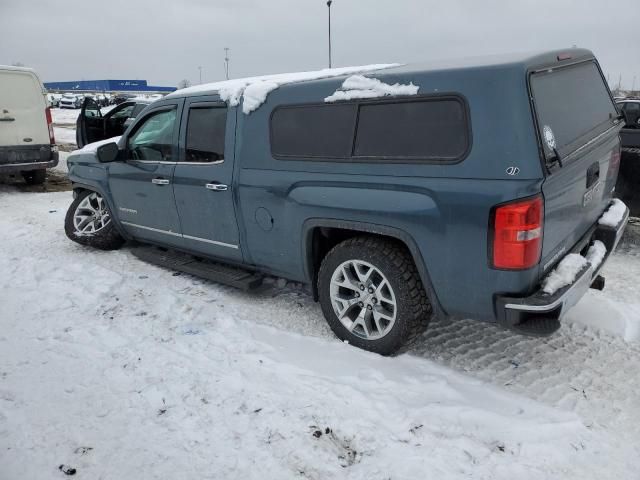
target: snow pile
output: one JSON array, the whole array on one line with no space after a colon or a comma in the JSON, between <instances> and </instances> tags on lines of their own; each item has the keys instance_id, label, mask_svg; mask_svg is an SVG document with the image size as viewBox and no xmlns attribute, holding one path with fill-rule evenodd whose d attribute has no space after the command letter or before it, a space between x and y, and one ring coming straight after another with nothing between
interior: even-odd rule
<instances>
[{"instance_id":1,"label":"snow pile","mask_svg":"<svg viewBox=\"0 0 640 480\"><path fill-rule=\"evenodd\" d=\"M543 281L542 288L544 293L551 295L561 288L571 284L575 279L577 275L588 263L586 258L578 254L569 254L563 258L563 259L558 265Z\"/></svg>"},{"instance_id":2,"label":"snow pile","mask_svg":"<svg viewBox=\"0 0 640 480\"><path fill-rule=\"evenodd\" d=\"M578 273L588 264L592 266L594 271L599 267L608 251L602 241L596 240L590 247L586 254L586 258L578 254L568 254L558 265L543 281L543 292L552 295L561 288L573 283Z\"/></svg>"},{"instance_id":3,"label":"snow pile","mask_svg":"<svg viewBox=\"0 0 640 480\"><path fill-rule=\"evenodd\" d=\"M168 97L179 95L217 91L221 99L232 106L237 106L244 97L243 113L248 114L255 110L266 101L268 94L280 86L286 84L315 80L397 67L401 64L374 64L372 65L336 68L314 71L278 74L243 78L205 84L179 90L168 95Z\"/></svg>"},{"instance_id":4,"label":"snow pile","mask_svg":"<svg viewBox=\"0 0 640 480\"><path fill-rule=\"evenodd\" d=\"M387 96L414 95L418 93L419 87L410 83L409 85L396 83L392 85L383 82L377 79L370 78L360 75L353 75L344 81L341 88L329 96L325 98L325 102L334 102L342 100L347 100L359 98L375 98Z\"/></svg>"},{"instance_id":5,"label":"snow pile","mask_svg":"<svg viewBox=\"0 0 640 480\"><path fill-rule=\"evenodd\" d=\"M599 220L599 224L604 226L615 227L621 222L624 217L626 213L627 209L626 205L620 199L614 199L609 207Z\"/></svg>"},{"instance_id":6,"label":"snow pile","mask_svg":"<svg viewBox=\"0 0 640 480\"><path fill-rule=\"evenodd\" d=\"M592 266L595 271L599 267L607 253L607 250L604 244L600 240L596 240L590 247L586 255L586 259Z\"/></svg>"},{"instance_id":7,"label":"snow pile","mask_svg":"<svg viewBox=\"0 0 640 480\"><path fill-rule=\"evenodd\" d=\"M252 83L245 88L243 96L244 97L243 108L243 113L248 114L260 107L266 100L268 94L279 87L278 83L271 81L262 81L260 82Z\"/></svg>"}]
</instances>

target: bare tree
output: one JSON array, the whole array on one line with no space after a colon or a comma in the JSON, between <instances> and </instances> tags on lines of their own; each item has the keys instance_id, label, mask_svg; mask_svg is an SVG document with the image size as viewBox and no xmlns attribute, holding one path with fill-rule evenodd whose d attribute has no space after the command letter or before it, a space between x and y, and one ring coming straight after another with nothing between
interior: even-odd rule
<instances>
[{"instance_id":1,"label":"bare tree","mask_svg":"<svg viewBox=\"0 0 640 480\"><path fill-rule=\"evenodd\" d=\"M187 79L183 79L178 83L177 88L180 89L187 88L191 86L192 85L191 81Z\"/></svg>"}]
</instances>

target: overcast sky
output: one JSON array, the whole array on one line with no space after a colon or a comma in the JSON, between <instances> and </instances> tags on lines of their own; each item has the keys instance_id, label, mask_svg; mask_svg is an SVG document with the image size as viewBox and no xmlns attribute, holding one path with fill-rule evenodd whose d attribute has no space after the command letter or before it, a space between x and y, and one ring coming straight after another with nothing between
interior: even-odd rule
<instances>
[{"instance_id":1,"label":"overcast sky","mask_svg":"<svg viewBox=\"0 0 640 480\"><path fill-rule=\"evenodd\" d=\"M327 8L325 0L7 0L0 0L0 64L19 62L36 69L45 82L87 79L146 79L154 85L175 85L183 78L199 83L198 65L203 67L203 80L212 81L224 78L224 47L230 47L230 72L232 77L323 68L327 66ZM406 63L453 57L580 46L594 51L614 87L621 73L624 86L630 88L635 75L636 87L640 87L640 1L567 0L334 0L332 7L333 66L394 62Z\"/></svg>"}]
</instances>

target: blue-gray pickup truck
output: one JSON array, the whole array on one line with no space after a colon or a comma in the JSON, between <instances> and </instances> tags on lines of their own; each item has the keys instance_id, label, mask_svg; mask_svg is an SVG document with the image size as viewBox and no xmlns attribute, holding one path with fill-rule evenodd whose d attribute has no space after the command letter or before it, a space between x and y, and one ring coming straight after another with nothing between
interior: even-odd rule
<instances>
[{"instance_id":1,"label":"blue-gray pickup truck","mask_svg":"<svg viewBox=\"0 0 640 480\"><path fill-rule=\"evenodd\" d=\"M419 336L433 317L466 317L497 323L526 335L549 335L559 328L562 316L590 287L603 288L604 280L598 273L620 239L629 215L626 206L612 197L620 163L621 120L596 59L590 51L576 48L535 54L499 56L423 65L377 65L233 80L183 89L147 106L120 138L90 144L70 156L67 164L75 195L66 217L65 232L79 244L110 250L130 241L137 256L157 264L246 289L257 287L265 274L307 283L337 337L364 349L391 355Z\"/></svg>"}]
</instances>

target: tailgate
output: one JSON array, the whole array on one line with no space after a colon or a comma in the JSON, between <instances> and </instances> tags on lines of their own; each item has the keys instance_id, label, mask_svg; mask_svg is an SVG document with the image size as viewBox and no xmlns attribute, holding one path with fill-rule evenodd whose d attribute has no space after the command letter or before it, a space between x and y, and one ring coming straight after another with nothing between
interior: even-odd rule
<instances>
[{"instance_id":1,"label":"tailgate","mask_svg":"<svg viewBox=\"0 0 640 480\"><path fill-rule=\"evenodd\" d=\"M529 80L532 97L547 173L542 189L545 205L545 217L541 269L541 274L545 273L588 233L610 202L618 173L620 154L619 132L622 124L596 61L591 60L576 64L532 73Z\"/></svg>"}]
</instances>

